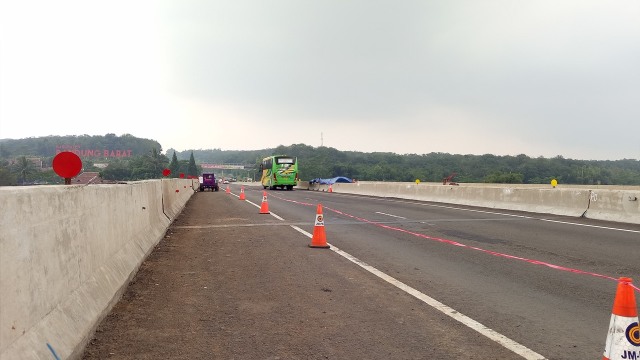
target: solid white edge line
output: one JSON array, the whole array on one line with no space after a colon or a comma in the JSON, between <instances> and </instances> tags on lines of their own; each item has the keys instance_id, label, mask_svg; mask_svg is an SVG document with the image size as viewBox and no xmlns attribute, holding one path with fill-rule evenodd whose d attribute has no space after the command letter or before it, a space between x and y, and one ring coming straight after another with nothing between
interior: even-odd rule
<instances>
[{"instance_id":1,"label":"solid white edge line","mask_svg":"<svg viewBox=\"0 0 640 360\"><path fill-rule=\"evenodd\" d=\"M461 313L407 285L396 279L363 262L355 257L341 250L333 245L329 244L331 250L383 280L393 285L443 313L517 354L528 360L546 360L545 357L522 345L493 330ZM292 228L310 238L314 236L299 227L291 225Z\"/></svg>"},{"instance_id":2,"label":"solid white edge line","mask_svg":"<svg viewBox=\"0 0 640 360\"><path fill-rule=\"evenodd\" d=\"M640 233L640 231L627 229L617 228L608 227L596 225L586 224L581 224L570 222L556 220L546 219L541 218L537 220L543 221L562 224L566 225L570 225L588 227L601 229L627 232L636 233Z\"/></svg>"}]
</instances>

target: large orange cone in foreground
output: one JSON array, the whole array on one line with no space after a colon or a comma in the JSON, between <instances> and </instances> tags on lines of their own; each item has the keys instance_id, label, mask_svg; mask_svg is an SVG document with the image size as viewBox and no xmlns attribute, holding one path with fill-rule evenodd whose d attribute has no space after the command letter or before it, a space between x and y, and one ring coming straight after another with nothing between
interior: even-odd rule
<instances>
[{"instance_id":1,"label":"large orange cone in foreground","mask_svg":"<svg viewBox=\"0 0 640 360\"><path fill-rule=\"evenodd\" d=\"M640 359L640 327L638 321L638 314L634 291L631 285L632 279L623 277L619 281L615 298L604 352L603 356L603 360L623 359Z\"/></svg>"},{"instance_id":2,"label":"large orange cone in foreground","mask_svg":"<svg viewBox=\"0 0 640 360\"><path fill-rule=\"evenodd\" d=\"M244 200L246 199L244 189L244 185L243 187L242 185L241 190L239 197L239 200Z\"/></svg>"},{"instance_id":3,"label":"large orange cone in foreground","mask_svg":"<svg viewBox=\"0 0 640 360\"><path fill-rule=\"evenodd\" d=\"M322 205L318 203L313 235L311 243L308 247L317 248L327 248L331 247L327 244L324 223L324 218L322 212Z\"/></svg>"},{"instance_id":4,"label":"large orange cone in foreground","mask_svg":"<svg viewBox=\"0 0 640 360\"><path fill-rule=\"evenodd\" d=\"M266 191L263 191L263 195L262 202L259 214L268 214L270 213L268 208L267 195Z\"/></svg>"}]
</instances>

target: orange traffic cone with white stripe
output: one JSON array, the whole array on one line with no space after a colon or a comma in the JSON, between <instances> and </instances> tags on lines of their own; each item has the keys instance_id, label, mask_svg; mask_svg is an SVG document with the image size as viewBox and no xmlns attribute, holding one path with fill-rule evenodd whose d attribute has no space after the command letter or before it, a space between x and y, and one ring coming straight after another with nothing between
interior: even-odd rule
<instances>
[{"instance_id":1,"label":"orange traffic cone with white stripe","mask_svg":"<svg viewBox=\"0 0 640 360\"><path fill-rule=\"evenodd\" d=\"M246 199L244 189L244 185L243 187L242 185L241 190L239 197L239 200L244 200Z\"/></svg>"},{"instance_id":2,"label":"orange traffic cone with white stripe","mask_svg":"<svg viewBox=\"0 0 640 360\"><path fill-rule=\"evenodd\" d=\"M317 212L315 220L314 230L312 240L310 245L309 243L309 247L316 248L327 248L331 247L327 244L324 223L324 218L322 212L322 205L318 204L317 208Z\"/></svg>"},{"instance_id":3,"label":"orange traffic cone with white stripe","mask_svg":"<svg viewBox=\"0 0 640 360\"><path fill-rule=\"evenodd\" d=\"M623 359L640 359L640 327L638 321L638 314L634 291L634 288L631 286L632 278L621 277L619 281L615 298L604 352L603 356L603 360Z\"/></svg>"},{"instance_id":4,"label":"orange traffic cone with white stripe","mask_svg":"<svg viewBox=\"0 0 640 360\"><path fill-rule=\"evenodd\" d=\"M266 191L263 191L263 195L262 202L259 214L268 214L270 213L268 208L267 195Z\"/></svg>"},{"instance_id":5,"label":"orange traffic cone with white stripe","mask_svg":"<svg viewBox=\"0 0 640 360\"><path fill-rule=\"evenodd\" d=\"M333 192L332 185L333 184L330 184L328 190L329 193L332 193Z\"/></svg>"},{"instance_id":6,"label":"orange traffic cone with white stripe","mask_svg":"<svg viewBox=\"0 0 640 360\"><path fill-rule=\"evenodd\" d=\"M229 194L231 193L229 185L227 185L226 189L226 193Z\"/></svg>"}]
</instances>

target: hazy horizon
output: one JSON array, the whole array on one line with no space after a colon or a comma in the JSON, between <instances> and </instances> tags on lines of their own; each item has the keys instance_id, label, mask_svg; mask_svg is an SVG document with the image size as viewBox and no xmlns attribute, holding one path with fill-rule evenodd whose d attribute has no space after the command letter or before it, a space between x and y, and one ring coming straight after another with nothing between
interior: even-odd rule
<instances>
[{"instance_id":1,"label":"hazy horizon","mask_svg":"<svg viewBox=\"0 0 640 360\"><path fill-rule=\"evenodd\" d=\"M608 2L585 0L518 2L507 0L411 0L395 2L361 0L309 2L289 0L231 2L215 0L119 0L107 1L0 1L0 138L16 139L64 134L129 134L158 141L164 149L259 149L299 143L362 152L485 154L592 160L640 159L640 20L640 1L634 0Z\"/></svg>"}]
</instances>

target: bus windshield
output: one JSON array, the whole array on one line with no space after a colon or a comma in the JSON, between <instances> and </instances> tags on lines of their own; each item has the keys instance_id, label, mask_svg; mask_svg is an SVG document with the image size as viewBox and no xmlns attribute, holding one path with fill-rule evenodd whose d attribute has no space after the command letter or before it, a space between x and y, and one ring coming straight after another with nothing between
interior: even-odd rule
<instances>
[{"instance_id":1,"label":"bus windshield","mask_svg":"<svg viewBox=\"0 0 640 360\"><path fill-rule=\"evenodd\" d=\"M293 164L295 163L295 159L294 158L286 157L277 157L276 160L276 164L280 165L281 164Z\"/></svg>"}]
</instances>

